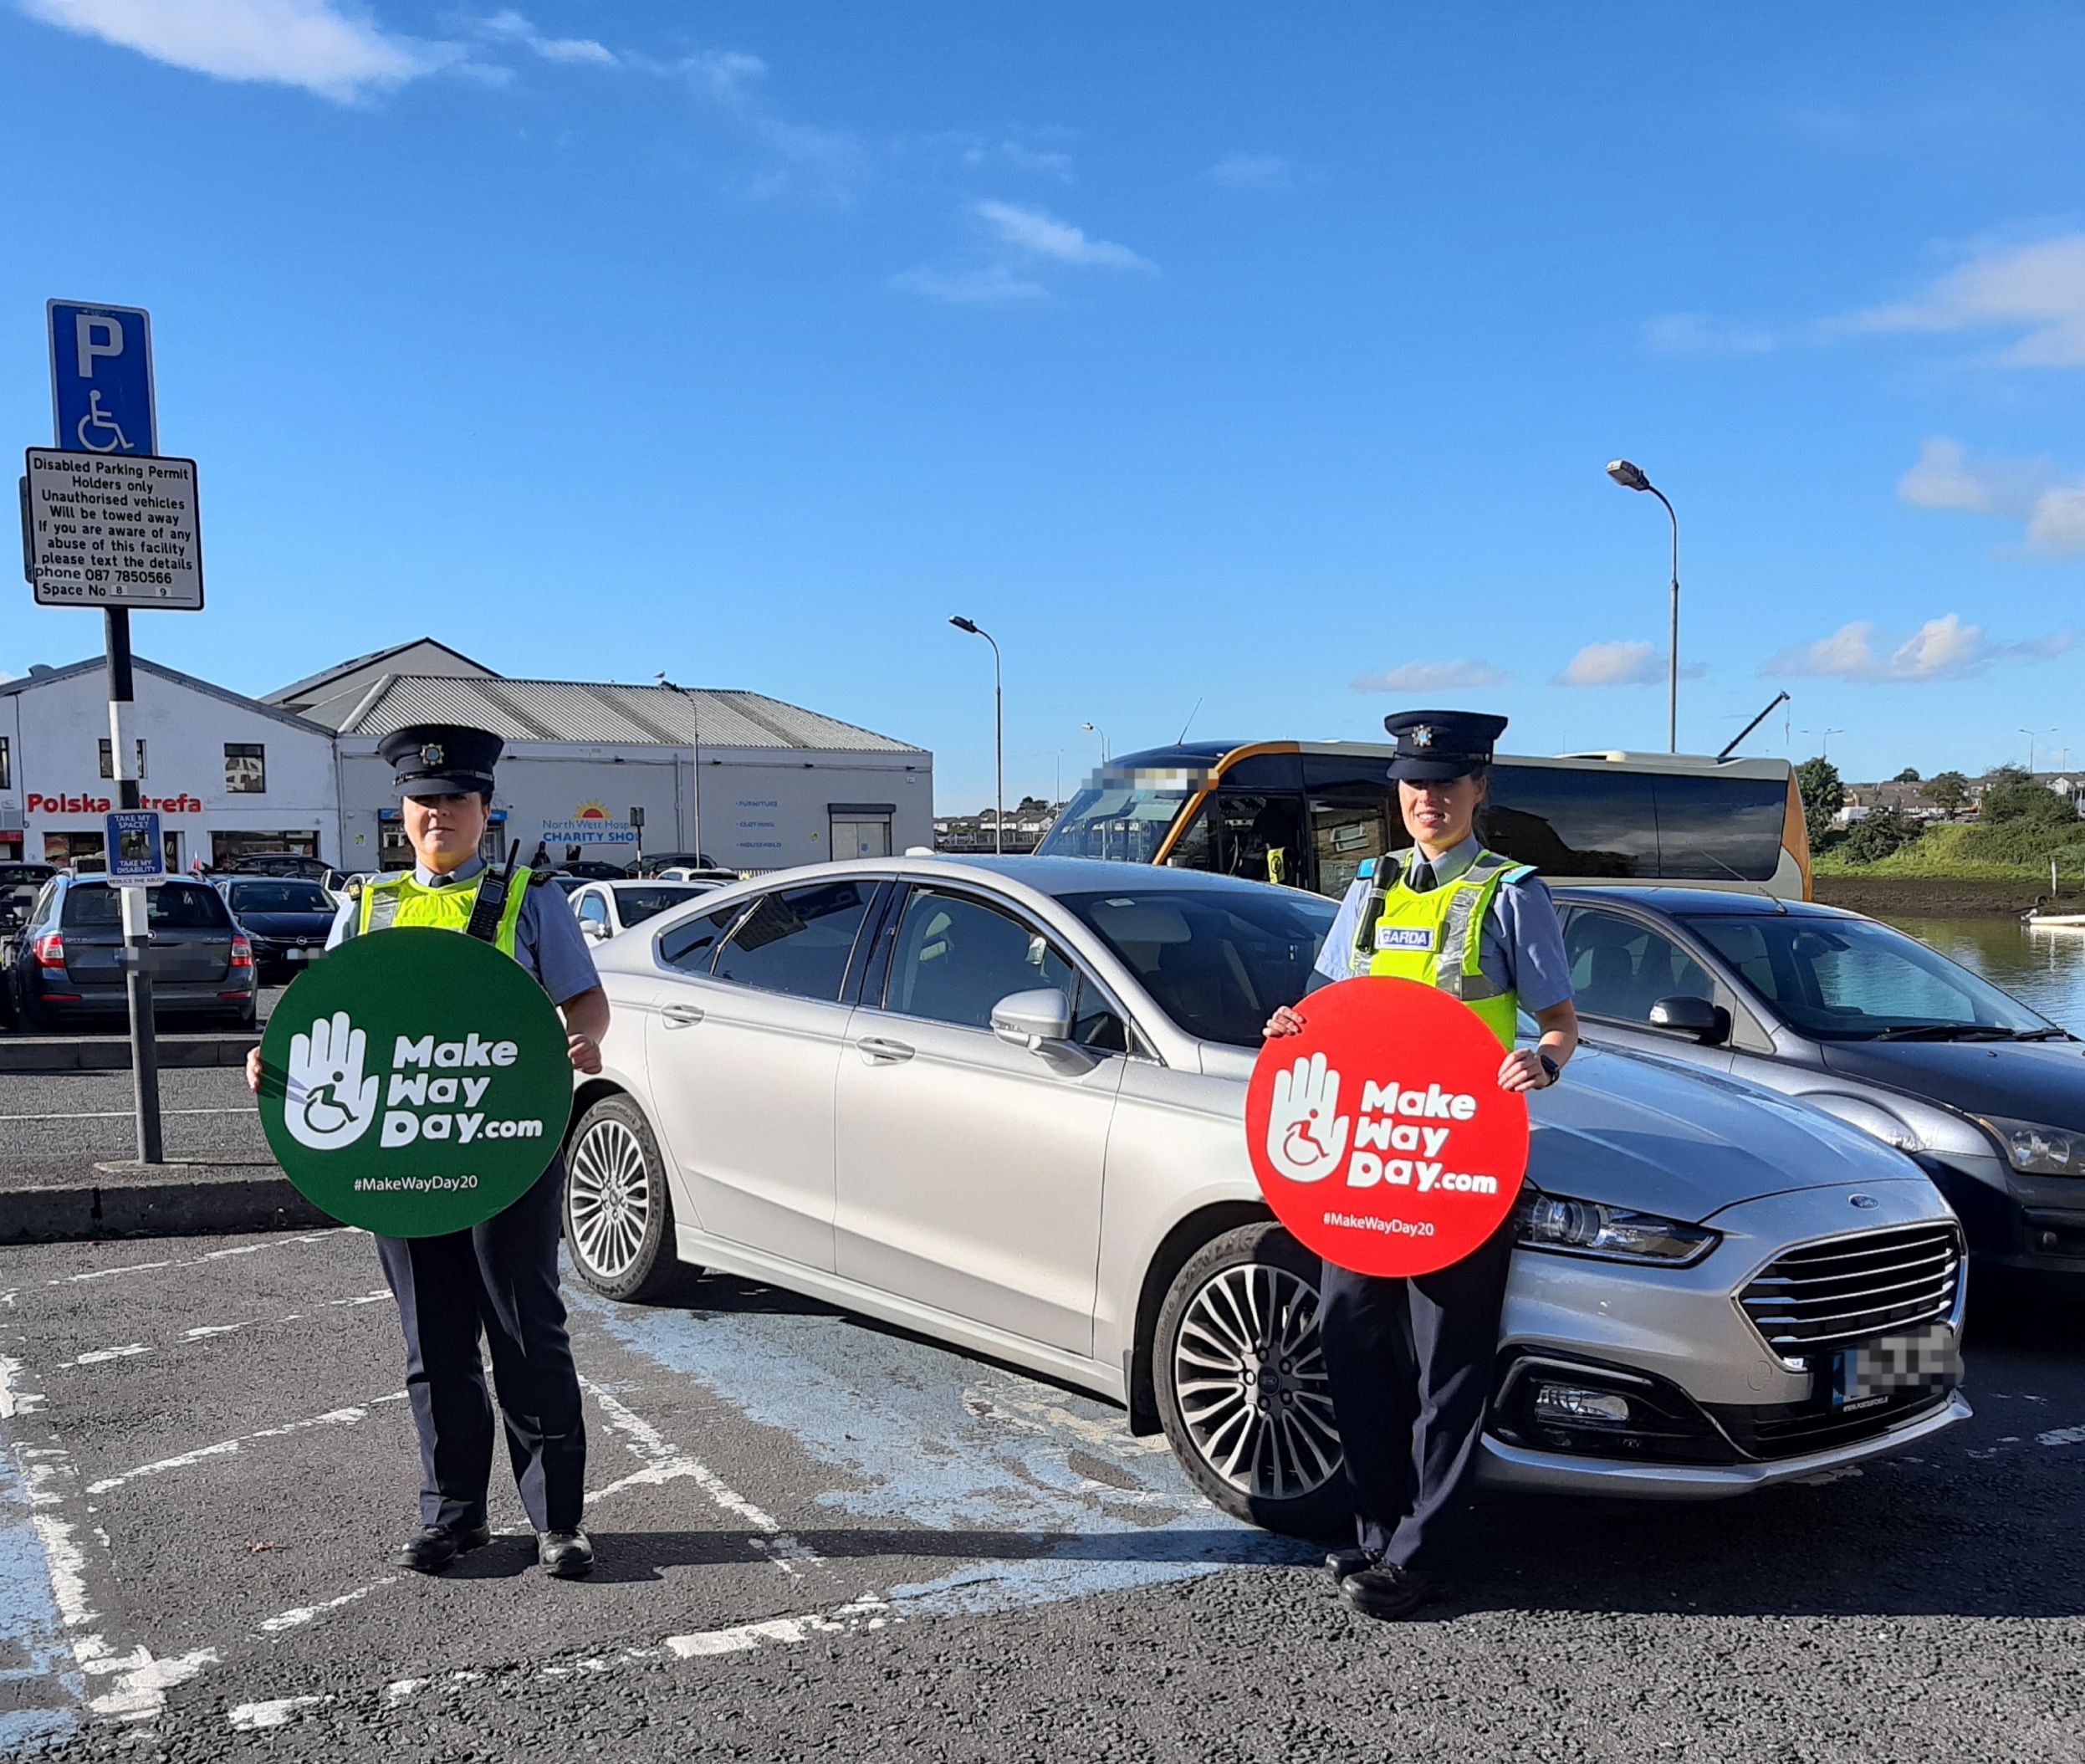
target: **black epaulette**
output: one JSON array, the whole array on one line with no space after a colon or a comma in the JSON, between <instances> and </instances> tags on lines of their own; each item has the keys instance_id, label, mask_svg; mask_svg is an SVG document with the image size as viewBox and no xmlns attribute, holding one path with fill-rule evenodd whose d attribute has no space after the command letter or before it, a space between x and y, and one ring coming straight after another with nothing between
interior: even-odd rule
<instances>
[{"instance_id":1,"label":"black epaulette","mask_svg":"<svg viewBox=\"0 0 2085 1764\"><path fill-rule=\"evenodd\" d=\"M529 887L534 887L544 886L550 881L550 872L546 870L530 870Z\"/></svg>"}]
</instances>

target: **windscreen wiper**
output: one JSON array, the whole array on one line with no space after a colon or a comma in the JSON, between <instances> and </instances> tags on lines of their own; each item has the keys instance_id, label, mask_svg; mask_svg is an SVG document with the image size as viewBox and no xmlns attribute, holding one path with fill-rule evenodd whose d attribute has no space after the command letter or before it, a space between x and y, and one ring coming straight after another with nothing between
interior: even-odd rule
<instances>
[{"instance_id":1,"label":"windscreen wiper","mask_svg":"<svg viewBox=\"0 0 2085 1764\"><path fill-rule=\"evenodd\" d=\"M2015 1031L1987 1025L1934 1024L1900 1026L1886 1030L1870 1038L1875 1041L2014 1040Z\"/></svg>"},{"instance_id":2,"label":"windscreen wiper","mask_svg":"<svg viewBox=\"0 0 2085 1764\"><path fill-rule=\"evenodd\" d=\"M2042 1028L2015 1031L2011 1039L2018 1041L2077 1040L2069 1031L2060 1027L2050 1026Z\"/></svg>"}]
</instances>

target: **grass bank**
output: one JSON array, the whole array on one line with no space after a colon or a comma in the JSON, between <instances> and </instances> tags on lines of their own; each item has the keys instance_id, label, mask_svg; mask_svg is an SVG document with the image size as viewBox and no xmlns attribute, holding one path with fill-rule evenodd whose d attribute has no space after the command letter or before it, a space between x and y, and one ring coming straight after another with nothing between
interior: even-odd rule
<instances>
[{"instance_id":1,"label":"grass bank","mask_svg":"<svg viewBox=\"0 0 2085 1764\"><path fill-rule=\"evenodd\" d=\"M1828 849L1814 860L1815 892L1818 900L1877 916L1959 918L2016 917L2050 894L2049 857L2058 862L2059 898L2085 908L2085 828L2031 829L1970 824L1934 826L1909 846L1873 863L1852 864Z\"/></svg>"}]
</instances>

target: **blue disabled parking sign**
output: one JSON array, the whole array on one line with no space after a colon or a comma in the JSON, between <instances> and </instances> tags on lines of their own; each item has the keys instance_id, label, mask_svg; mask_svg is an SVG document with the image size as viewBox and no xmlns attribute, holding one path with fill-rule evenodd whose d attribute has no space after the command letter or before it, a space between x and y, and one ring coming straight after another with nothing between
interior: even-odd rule
<instances>
[{"instance_id":1,"label":"blue disabled parking sign","mask_svg":"<svg viewBox=\"0 0 2085 1764\"><path fill-rule=\"evenodd\" d=\"M118 810L105 815L106 874L110 883L119 886L143 886L165 880L164 849L160 814L156 811Z\"/></svg>"},{"instance_id":2,"label":"blue disabled parking sign","mask_svg":"<svg viewBox=\"0 0 2085 1764\"><path fill-rule=\"evenodd\" d=\"M142 458L157 454L149 314L141 309L51 299L47 303L56 446L62 450Z\"/></svg>"}]
</instances>

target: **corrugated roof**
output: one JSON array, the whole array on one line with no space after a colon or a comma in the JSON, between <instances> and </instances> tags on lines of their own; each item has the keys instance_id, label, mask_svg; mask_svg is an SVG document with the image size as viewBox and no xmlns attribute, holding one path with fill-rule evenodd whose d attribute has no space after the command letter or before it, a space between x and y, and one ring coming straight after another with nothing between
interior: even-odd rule
<instances>
[{"instance_id":1,"label":"corrugated roof","mask_svg":"<svg viewBox=\"0 0 2085 1764\"><path fill-rule=\"evenodd\" d=\"M345 677L391 656L398 655L425 645L443 650L460 662L490 677L494 672L432 637L422 637L345 661L263 696L263 702L284 704L303 700L315 703L321 695L318 690L330 682Z\"/></svg>"},{"instance_id":2,"label":"corrugated roof","mask_svg":"<svg viewBox=\"0 0 2085 1764\"><path fill-rule=\"evenodd\" d=\"M922 752L912 745L764 695L750 692L560 681L386 675L340 726L343 734L379 736L413 723L452 722L483 728L510 741L543 740L591 744L693 745L737 748L850 751Z\"/></svg>"}]
</instances>

